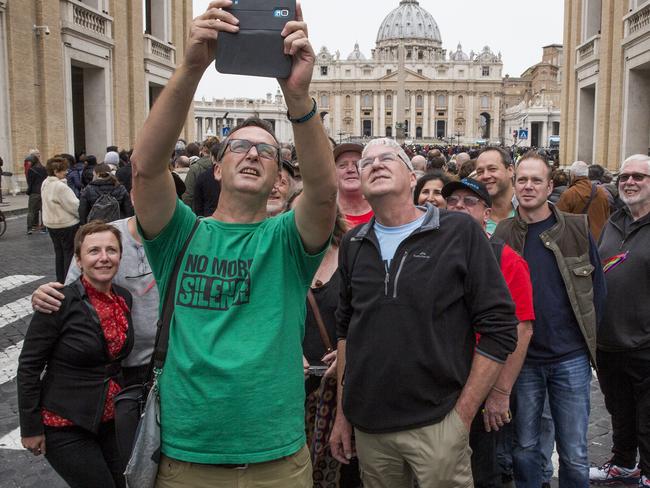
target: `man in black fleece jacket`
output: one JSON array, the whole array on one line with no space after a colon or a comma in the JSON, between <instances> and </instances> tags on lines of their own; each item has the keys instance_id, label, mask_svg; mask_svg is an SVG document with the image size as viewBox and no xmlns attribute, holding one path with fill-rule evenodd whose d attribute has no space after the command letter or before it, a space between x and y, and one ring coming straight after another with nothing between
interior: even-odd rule
<instances>
[{"instance_id":1,"label":"man in black fleece jacket","mask_svg":"<svg viewBox=\"0 0 650 488\"><path fill-rule=\"evenodd\" d=\"M515 308L486 236L470 216L429 206L422 208L413 206L412 193L416 180L410 160L399 146L391 139L376 139L367 145L359 162L362 189L376 216L368 223L355 228L345 236L340 249L341 296L337 314L339 343L338 350L339 400L336 419L330 442L333 455L346 464L352 455L351 439L353 426L364 485L368 488L410 488L415 477L420 488L472 486L468 433L474 416L492 387L507 357L516 348L516 325Z\"/></svg>"},{"instance_id":2,"label":"man in black fleece jacket","mask_svg":"<svg viewBox=\"0 0 650 488\"><path fill-rule=\"evenodd\" d=\"M590 482L633 482L640 477L639 486L650 487L650 300L650 215L650 157L638 154L631 156L622 165L618 180L619 195L626 206L612 215L603 230L599 250L603 262L608 292L604 315L597 338L598 378L607 409L612 418L613 434L612 459L600 467L590 469ZM637 447L639 452L639 462L636 466Z\"/></svg>"}]
</instances>

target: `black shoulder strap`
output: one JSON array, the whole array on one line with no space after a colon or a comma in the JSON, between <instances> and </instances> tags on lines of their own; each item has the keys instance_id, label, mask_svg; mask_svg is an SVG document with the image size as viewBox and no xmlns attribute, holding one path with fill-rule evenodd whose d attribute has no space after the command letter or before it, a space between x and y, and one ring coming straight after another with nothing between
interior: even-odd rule
<instances>
[{"instance_id":1,"label":"black shoulder strap","mask_svg":"<svg viewBox=\"0 0 650 488\"><path fill-rule=\"evenodd\" d=\"M591 192L588 200L582 212L583 214L587 214L590 206L597 192L597 185L594 183L592 183L591 188Z\"/></svg>"},{"instance_id":2,"label":"black shoulder strap","mask_svg":"<svg viewBox=\"0 0 650 488\"><path fill-rule=\"evenodd\" d=\"M167 355L170 325L174 310L174 299L176 288L176 283L184 255L200 223L201 219L197 218L192 229L176 259L173 270L168 282L163 304L162 312L157 323L157 330L154 351L149 367L147 378L151 381L154 368L161 369L164 364Z\"/></svg>"}]
</instances>

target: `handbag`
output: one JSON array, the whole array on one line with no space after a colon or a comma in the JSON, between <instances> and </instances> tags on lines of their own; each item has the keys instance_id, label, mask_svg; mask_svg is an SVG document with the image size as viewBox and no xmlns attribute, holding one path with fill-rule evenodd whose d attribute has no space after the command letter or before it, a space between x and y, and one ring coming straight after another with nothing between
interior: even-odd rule
<instances>
[{"instance_id":1,"label":"handbag","mask_svg":"<svg viewBox=\"0 0 650 488\"><path fill-rule=\"evenodd\" d=\"M336 414L337 400L337 378L322 378L319 388L310 394L306 402L307 422L306 431L313 469L313 488L325 488L339 485L340 471L340 465L332 456L328 445ZM326 353L331 353L334 349L325 325L317 302L311 288L307 295L308 301L318 328L321 340L326 349Z\"/></svg>"},{"instance_id":2,"label":"handbag","mask_svg":"<svg viewBox=\"0 0 650 488\"><path fill-rule=\"evenodd\" d=\"M120 453L124 458L129 457L125 472L127 488L153 488L156 479L160 457L160 407L158 385L158 378L161 374L167 353L170 325L174 310L174 299L177 278L184 255L200 222L198 217L176 260L168 284L164 299L162 313L158 321L154 351L149 365L146 381L142 384L131 385L118 393L114 399L116 436Z\"/></svg>"}]
</instances>

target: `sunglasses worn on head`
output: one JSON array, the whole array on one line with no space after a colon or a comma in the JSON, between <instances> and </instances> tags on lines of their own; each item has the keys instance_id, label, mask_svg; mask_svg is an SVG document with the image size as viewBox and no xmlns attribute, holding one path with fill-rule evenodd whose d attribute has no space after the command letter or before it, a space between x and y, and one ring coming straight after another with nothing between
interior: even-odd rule
<instances>
[{"instance_id":1,"label":"sunglasses worn on head","mask_svg":"<svg viewBox=\"0 0 650 488\"><path fill-rule=\"evenodd\" d=\"M448 206L453 206L451 207L457 206L462 199L463 204L467 207L474 207L479 203L483 203L481 199L477 197L468 195L461 197L453 195L447 198L447 202Z\"/></svg>"},{"instance_id":2,"label":"sunglasses worn on head","mask_svg":"<svg viewBox=\"0 0 650 488\"><path fill-rule=\"evenodd\" d=\"M253 146L259 155L259 156L266 159L277 160L279 152L279 147L266 143L257 143L255 144L248 140L244 139L231 139L226 142L226 147L229 147L233 153L242 154L247 154Z\"/></svg>"},{"instance_id":3,"label":"sunglasses worn on head","mask_svg":"<svg viewBox=\"0 0 650 488\"><path fill-rule=\"evenodd\" d=\"M630 178L632 178L634 182L640 182L644 180L645 178L650 176L650 175L641 173L621 173L618 177L619 184L627 182Z\"/></svg>"}]
</instances>

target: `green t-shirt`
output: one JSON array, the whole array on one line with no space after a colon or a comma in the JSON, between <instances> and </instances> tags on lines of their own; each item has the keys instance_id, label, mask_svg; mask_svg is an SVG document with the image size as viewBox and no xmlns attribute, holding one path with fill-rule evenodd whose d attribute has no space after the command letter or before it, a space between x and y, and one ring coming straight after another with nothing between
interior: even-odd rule
<instances>
[{"instance_id":1,"label":"green t-shirt","mask_svg":"<svg viewBox=\"0 0 650 488\"><path fill-rule=\"evenodd\" d=\"M256 224L228 224L210 218L202 220L188 248L179 273L167 357L160 380L162 453L182 461L210 464L258 463L276 459L296 453L305 443L304 416L304 385L301 348L304 331L306 293L324 254L310 255L305 252L292 211ZM186 205L179 201L171 221L155 239L144 242L146 253L157 282L162 302L175 260L194 224L196 217Z\"/></svg>"}]
</instances>

